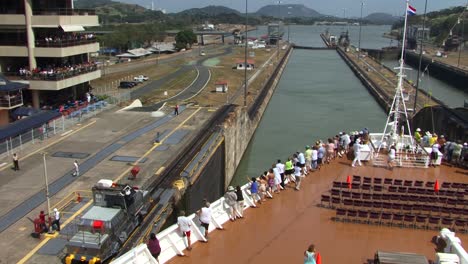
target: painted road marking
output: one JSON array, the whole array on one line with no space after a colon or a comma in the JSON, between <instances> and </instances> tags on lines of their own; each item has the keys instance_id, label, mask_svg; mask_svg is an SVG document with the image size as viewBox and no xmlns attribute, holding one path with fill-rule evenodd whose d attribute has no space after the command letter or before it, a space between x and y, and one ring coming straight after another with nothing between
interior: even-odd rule
<instances>
[{"instance_id":1,"label":"painted road marking","mask_svg":"<svg viewBox=\"0 0 468 264\"><path fill-rule=\"evenodd\" d=\"M74 131L72 130L70 130L66 132L61 134L60 136L65 136L70 133Z\"/></svg>"},{"instance_id":2,"label":"painted road marking","mask_svg":"<svg viewBox=\"0 0 468 264\"><path fill-rule=\"evenodd\" d=\"M73 132L51 143L50 144L40 148L19 159L21 161L39 152L43 151L43 150L52 146L66 139L72 135L96 123L98 121L94 120L92 121L84 126L83 126L79 128ZM1 168L1 165L0 167L0 171L4 170L6 167Z\"/></svg>"}]
</instances>

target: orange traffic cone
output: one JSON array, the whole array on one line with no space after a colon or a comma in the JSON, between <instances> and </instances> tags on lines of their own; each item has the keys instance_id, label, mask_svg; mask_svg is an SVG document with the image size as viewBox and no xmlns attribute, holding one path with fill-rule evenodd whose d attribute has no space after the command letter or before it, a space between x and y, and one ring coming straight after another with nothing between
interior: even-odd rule
<instances>
[{"instance_id":1,"label":"orange traffic cone","mask_svg":"<svg viewBox=\"0 0 468 264\"><path fill-rule=\"evenodd\" d=\"M439 192L440 188L440 186L438 181L437 179L434 186L434 190L437 194Z\"/></svg>"},{"instance_id":2,"label":"orange traffic cone","mask_svg":"<svg viewBox=\"0 0 468 264\"><path fill-rule=\"evenodd\" d=\"M82 201L82 197L81 197L80 193L77 193L77 195L76 202L79 203Z\"/></svg>"},{"instance_id":3,"label":"orange traffic cone","mask_svg":"<svg viewBox=\"0 0 468 264\"><path fill-rule=\"evenodd\" d=\"M347 177L346 183L347 181L348 185L348 188L351 189L351 178L349 174Z\"/></svg>"}]
</instances>

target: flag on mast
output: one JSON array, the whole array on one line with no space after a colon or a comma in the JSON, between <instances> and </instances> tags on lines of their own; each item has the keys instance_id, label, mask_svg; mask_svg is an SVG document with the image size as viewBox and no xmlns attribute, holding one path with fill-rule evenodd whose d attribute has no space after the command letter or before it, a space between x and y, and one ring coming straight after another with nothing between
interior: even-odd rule
<instances>
[{"instance_id":1,"label":"flag on mast","mask_svg":"<svg viewBox=\"0 0 468 264\"><path fill-rule=\"evenodd\" d=\"M413 7L409 5L408 4L407 11L408 15L412 16L415 15L416 15L416 9Z\"/></svg>"}]
</instances>

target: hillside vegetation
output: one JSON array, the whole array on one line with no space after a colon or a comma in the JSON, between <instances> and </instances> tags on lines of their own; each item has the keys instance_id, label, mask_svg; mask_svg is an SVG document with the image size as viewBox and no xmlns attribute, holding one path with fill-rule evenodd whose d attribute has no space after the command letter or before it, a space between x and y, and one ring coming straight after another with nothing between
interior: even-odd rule
<instances>
[{"instance_id":1,"label":"hillside vegetation","mask_svg":"<svg viewBox=\"0 0 468 264\"><path fill-rule=\"evenodd\" d=\"M432 39L435 44L440 45L449 37L451 31L453 35L457 35L459 36L463 35L462 28L463 30L463 21L468 19L468 12L463 12L465 9L465 7L462 6L458 7L450 8L428 13L426 26L431 28L430 35ZM422 25L423 19L423 15L419 15L417 16L409 17L409 25ZM399 21L393 25L392 29L401 29L403 26L403 21ZM465 25L464 30L465 30L464 35L466 36L468 32L468 25Z\"/></svg>"},{"instance_id":2,"label":"hillside vegetation","mask_svg":"<svg viewBox=\"0 0 468 264\"><path fill-rule=\"evenodd\" d=\"M127 4L119 2L108 0L80 0L75 2L76 8L91 8L95 9L98 16L101 24L124 23L134 23L149 22L157 20L162 20L165 16L162 12L158 11L152 11L138 5L134 4Z\"/></svg>"}]
</instances>

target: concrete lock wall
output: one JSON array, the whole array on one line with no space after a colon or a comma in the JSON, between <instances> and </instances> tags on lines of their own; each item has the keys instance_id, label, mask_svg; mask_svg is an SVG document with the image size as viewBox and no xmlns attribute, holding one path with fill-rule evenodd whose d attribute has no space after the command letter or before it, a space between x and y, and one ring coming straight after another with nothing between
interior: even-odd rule
<instances>
[{"instance_id":1,"label":"concrete lock wall","mask_svg":"<svg viewBox=\"0 0 468 264\"><path fill-rule=\"evenodd\" d=\"M247 147L258 125L269 102L281 77L282 72L286 66L293 49L289 48L283 59L277 67L276 74L272 75L273 79L266 83L265 87L262 88L266 91L265 95L262 99L260 95L251 107L255 107L256 111L253 115L249 115L249 108L239 106L235 108L235 110L229 114L229 116L223 124L225 141L226 158L225 163L225 180L224 187L226 188L232 180L233 177Z\"/></svg>"}]
</instances>

